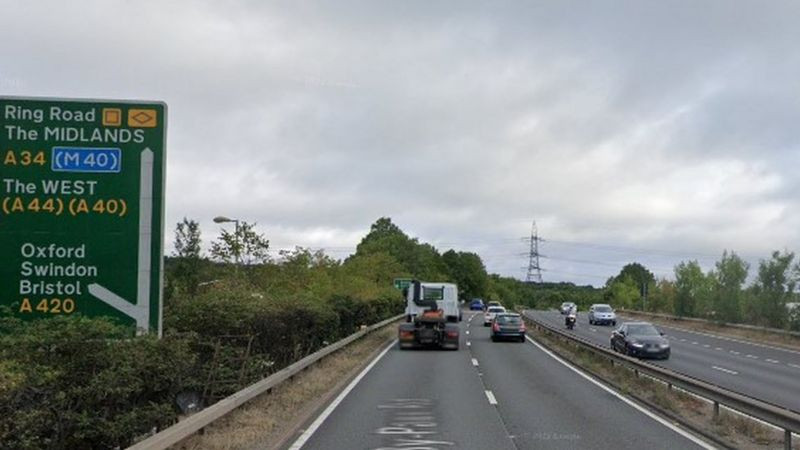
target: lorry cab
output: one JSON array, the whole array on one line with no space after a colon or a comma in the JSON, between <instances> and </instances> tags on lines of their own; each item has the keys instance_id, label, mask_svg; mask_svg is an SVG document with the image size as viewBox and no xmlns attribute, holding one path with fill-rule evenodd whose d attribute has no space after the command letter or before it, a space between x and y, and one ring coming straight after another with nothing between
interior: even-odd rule
<instances>
[{"instance_id":1,"label":"lorry cab","mask_svg":"<svg viewBox=\"0 0 800 450\"><path fill-rule=\"evenodd\" d=\"M406 309L405 313L407 322L413 321L415 317L420 316L429 308L423 304L428 302L435 301L438 310L442 311L445 317L448 322L458 322L461 315L458 301L457 286L451 283L425 282L413 282L406 293ZM419 289L418 296L415 301L415 289Z\"/></svg>"},{"instance_id":2,"label":"lorry cab","mask_svg":"<svg viewBox=\"0 0 800 450\"><path fill-rule=\"evenodd\" d=\"M406 291L406 323L401 323L398 328L398 340L400 349L408 349L422 347L436 347L444 349L458 350L460 338L460 328L458 324L460 317L460 311L456 284L451 283L423 282L414 280Z\"/></svg>"}]
</instances>

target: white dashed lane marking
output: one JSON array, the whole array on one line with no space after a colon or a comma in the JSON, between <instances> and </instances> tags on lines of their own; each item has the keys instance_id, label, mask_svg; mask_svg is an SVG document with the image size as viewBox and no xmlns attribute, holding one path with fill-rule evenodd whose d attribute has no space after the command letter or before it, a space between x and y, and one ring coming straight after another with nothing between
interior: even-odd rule
<instances>
[{"instance_id":1,"label":"white dashed lane marking","mask_svg":"<svg viewBox=\"0 0 800 450\"><path fill-rule=\"evenodd\" d=\"M479 364L476 358L472 358L471 361L473 366L478 367L479 365Z\"/></svg>"},{"instance_id":2,"label":"white dashed lane marking","mask_svg":"<svg viewBox=\"0 0 800 450\"><path fill-rule=\"evenodd\" d=\"M771 363L776 364L780 363L780 361L772 359L765 359L765 361Z\"/></svg>"},{"instance_id":3,"label":"white dashed lane marking","mask_svg":"<svg viewBox=\"0 0 800 450\"><path fill-rule=\"evenodd\" d=\"M716 366L712 366L713 369L726 373L733 375L738 375L738 372L728 369Z\"/></svg>"},{"instance_id":4,"label":"white dashed lane marking","mask_svg":"<svg viewBox=\"0 0 800 450\"><path fill-rule=\"evenodd\" d=\"M469 341L467 341L466 344L468 347L471 346L471 342Z\"/></svg>"},{"instance_id":5,"label":"white dashed lane marking","mask_svg":"<svg viewBox=\"0 0 800 450\"><path fill-rule=\"evenodd\" d=\"M488 400L488 402L492 405L497 405L498 403L495 396L494 395L491 390L485 390L485 394Z\"/></svg>"},{"instance_id":6,"label":"white dashed lane marking","mask_svg":"<svg viewBox=\"0 0 800 450\"><path fill-rule=\"evenodd\" d=\"M730 353L735 355L739 355L740 353L741 352L731 350Z\"/></svg>"},{"instance_id":7,"label":"white dashed lane marking","mask_svg":"<svg viewBox=\"0 0 800 450\"><path fill-rule=\"evenodd\" d=\"M695 341L692 342L693 345L697 345L699 343Z\"/></svg>"},{"instance_id":8,"label":"white dashed lane marking","mask_svg":"<svg viewBox=\"0 0 800 450\"><path fill-rule=\"evenodd\" d=\"M754 359L758 359L758 356L756 356L751 354L747 354L746 357L749 358Z\"/></svg>"},{"instance_id":9,"label":"white dashed lane marking","mask_svg":"<svg viewBox=\"0 0 800 450\"><path fill-rule=\"evenodd\" d=\"M795 364L791 363L788 363L788 366L795 368L800 369L800 365Z\"/></svg>"}]
</instances>

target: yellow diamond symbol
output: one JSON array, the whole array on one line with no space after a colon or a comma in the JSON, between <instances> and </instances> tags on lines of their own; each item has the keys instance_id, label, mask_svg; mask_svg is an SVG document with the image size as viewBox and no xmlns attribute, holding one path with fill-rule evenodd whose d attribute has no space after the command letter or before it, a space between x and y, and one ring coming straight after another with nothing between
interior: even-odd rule
<instances>
[{"instance_id":1,"label":"yellow diamond symbol","mask_svg":"<svg viewBox=\"0 0 800 450\"><path fill-rule=\"evenodd\" d=\"M128 112L128 127L157 127L157 113L155 109L130 109Z\"/></svg>"}]
</instances>

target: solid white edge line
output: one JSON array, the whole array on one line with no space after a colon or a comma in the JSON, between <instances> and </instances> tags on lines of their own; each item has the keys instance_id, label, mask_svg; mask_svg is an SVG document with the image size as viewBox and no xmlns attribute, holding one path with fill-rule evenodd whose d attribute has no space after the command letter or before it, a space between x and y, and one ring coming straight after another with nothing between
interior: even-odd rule
<instances>
[{"instance_id":1,"label":"solid white edge line","mask_svg":"<svg viewBox=\"0 0 800 450\"><path fill-rule=\"evenodd\" d=\"M355 387L382 357L398 342L396 338L352 380L348 385L326 408L294 442L289 448L289 450L299 450L310 438L334 410Z\"/></svg>"},{"instance_id":2,"label":"solid white edge line","mask_svg":"<svg viewBox=\"0 0 800 450\"><path fill-rule=\"evenodd\" d=\"M607 386L594 379L541 345L528 336L525 336L527 340L551 357L584 378L602 389L615 396L637 410L689 440L706 449L715 449L715 447L709 444L690 433L673 424L641 406Z\"/></svg>"},{"instance_id":3,"label":"solid white edge line","mask_svg":"<svg viewBox=\"0 0 800 450\"><path fill-rule=\"evenodd\" d=\"M498 403L496 399L496 398L491 390L485 390L485 394L488 400L489 404L493 405L497 405Z\"/></svg>"}]
</instances>

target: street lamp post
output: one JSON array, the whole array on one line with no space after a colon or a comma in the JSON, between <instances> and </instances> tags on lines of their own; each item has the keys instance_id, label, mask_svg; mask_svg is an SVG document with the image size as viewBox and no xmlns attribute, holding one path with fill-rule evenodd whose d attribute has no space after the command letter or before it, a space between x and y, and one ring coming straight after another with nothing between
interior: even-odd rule
<instances>
[{"instance_id":1,"label":"street lamp post","mask_svg":"<svg viewBox=\"0 0 800 450\"><path fill-rule=\"evenodd\" d=\"M238 268L240 261L240 255L239 232L239 220L230 218L223 216L217 216L212 220L217 224L235 222L235 263Z\"/></svg>"}]
</instances>

